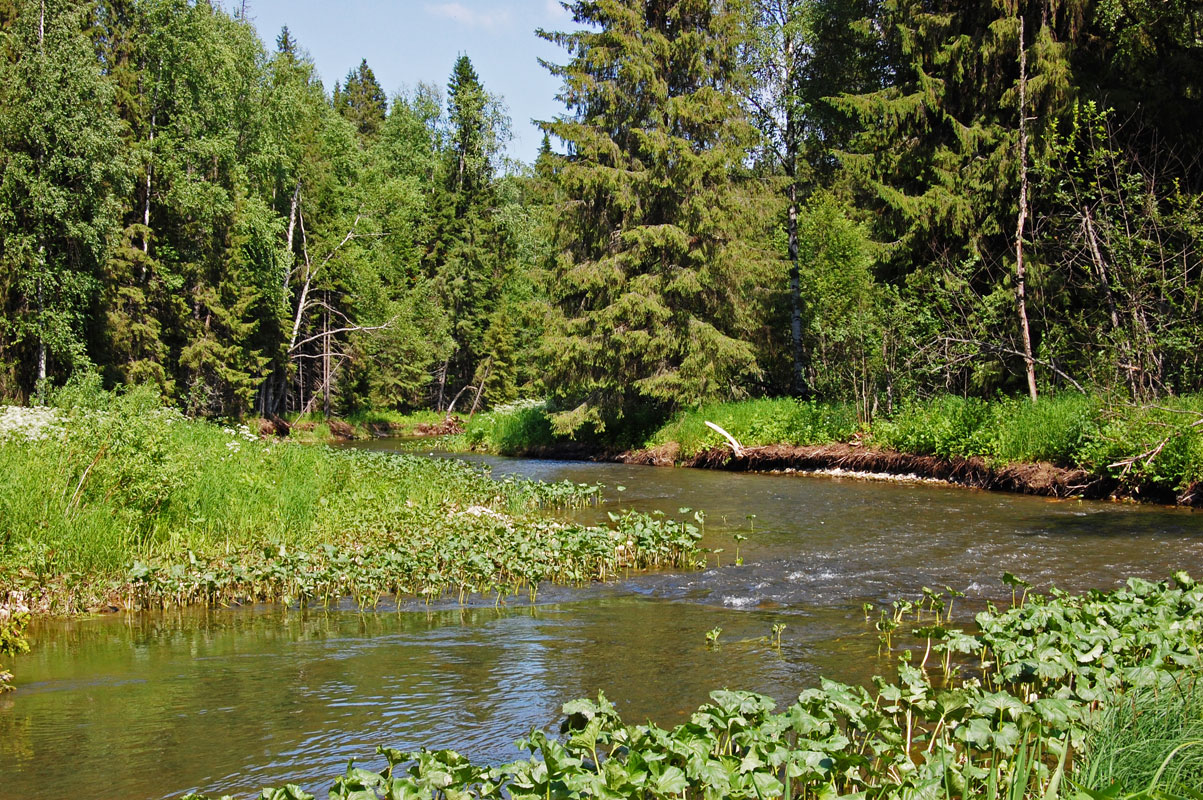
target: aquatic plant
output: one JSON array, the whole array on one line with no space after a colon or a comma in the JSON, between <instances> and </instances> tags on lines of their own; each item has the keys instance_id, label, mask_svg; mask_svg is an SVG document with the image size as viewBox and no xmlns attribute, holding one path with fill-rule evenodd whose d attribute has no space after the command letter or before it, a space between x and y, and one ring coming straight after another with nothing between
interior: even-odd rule
<instances>
[{"instance_id":1,"label":"aquatic plant","mask_svg":"<svg viewBox=\"0 0 1203 800\"><path fill-rule=\"evenodd\" d=\"M368 770L351 765L330 789L330 798L433 800L509 799L710 800L719 798L805 800L852 797L868 800L1114 800L1119 792L1076 785L1075 761L1095 743L1102 712L1154 692L1168 693L1193 684L1199 672L1203 627L1203 592L1182 572L1172 584L1131 579L1123 590L1072 595L1054 590L1048 596L1032 593L1005 612L992 608L978 615L976 632L947 630L930 651L956 654L974 674L958 682L937 682L906 653L900 657L895 678L858 687L825 680L779 712L773 699L749 692L718 690L683 726L625 725L605 695L564 705L566 721L559 740L537 730L518 742L532 757L496 766L477 765L452 750L401 752L381 747L382 769ZM1174 795L1167 780L1172 759L1156 763L1155 782L1141 787L1129 800L1172 800L1199 795L1192 787ZM1185 749L1185 741L1172 754L1176 759Z\"/></svg>"},{"instance_id":2,"label":"aquatic plant","mask_svg":"<svg viewBox=\"0 0 1203 800\"><path fill-rule=\"evenodd\" d=\"M429 601L444 595L457 595L461 604L468 595L495 595L498 600L524 590L533 598L541 581L569 584L608 580L628 569L690 568L698 564L696 544L701 534L689 523L631 511L615 516L613 529L538 519L518 519L480 505L462 509L447 509L445 514L412 515L399 523L396 532L377 536L373 543L328 543L315 550L292 550L283 546L208 560L189 552L187 563L135 564L115 591L127 608L156 608L192 604L225 605L263 600L283 602L329 604L349 595L362 607L375 607L383 595L422 597Z\"/></svg>"}]
</instances>

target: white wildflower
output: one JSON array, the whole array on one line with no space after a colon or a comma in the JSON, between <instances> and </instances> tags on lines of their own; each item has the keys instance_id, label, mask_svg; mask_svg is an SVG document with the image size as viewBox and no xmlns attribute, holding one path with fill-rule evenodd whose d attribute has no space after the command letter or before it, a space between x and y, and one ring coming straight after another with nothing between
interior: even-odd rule
<instances>
[{"instance_id":1,"label":"white wildflower","mask_svg":"<svg viewBox=\"0 0 1203 800\"><path fill-rule=\"evenodd\" d=\"M0 408L0 441L10 440L37 441L62 433L59 414L55 409L44 407L34 407L6 406Z\"/></svg>"}]
</instances>

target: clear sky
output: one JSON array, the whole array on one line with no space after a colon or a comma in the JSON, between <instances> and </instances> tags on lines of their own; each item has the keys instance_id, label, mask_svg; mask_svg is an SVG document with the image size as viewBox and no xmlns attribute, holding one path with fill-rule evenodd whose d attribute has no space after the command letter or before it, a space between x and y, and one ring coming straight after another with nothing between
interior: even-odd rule
<instances>
[{"instance_id":1,"label":"clear sky","mask_svg":"<svg viewBox=\"0 0 1203 800\"><path fill-rule=\"evenodd\" d=\"M565 51L535 36L534 29L570 30L572 20L556 0L246 0L247 17L254 23L266 46L272 50L281 27L287 25L297 43L309 53L328 91L365 57L388 96L419 82L435 83L444 93L455 60L461 52L469 55L487 91L501 95L513 120L513 139L508 147L511 156L530 163L534 158L543 134L530 123L530 119L549 119L564 110L555 97L560 85L537 61L538 56L559 64L566 61ZM238 11L243 0L224 0L227 10Z\"/></svg>"}]
</instances>

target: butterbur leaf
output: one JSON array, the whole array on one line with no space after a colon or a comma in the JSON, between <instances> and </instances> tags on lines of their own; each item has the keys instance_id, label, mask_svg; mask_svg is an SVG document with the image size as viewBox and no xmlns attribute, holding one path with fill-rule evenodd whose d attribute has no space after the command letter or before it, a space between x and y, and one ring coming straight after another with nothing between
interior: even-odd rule
<instances>
[{"instance_id":1,"label":"butterbur leaf","mask_svg":"<svg viewBox=\"0 0 1203 800\"><path fill-rule=\"evenodd\" d=\"M683 771L676 766L669 766L660 774L656 777L652 787L657 794L664 795L673 795L683 793L688 786L688 782Z\"/></svg>"}]
</instances>

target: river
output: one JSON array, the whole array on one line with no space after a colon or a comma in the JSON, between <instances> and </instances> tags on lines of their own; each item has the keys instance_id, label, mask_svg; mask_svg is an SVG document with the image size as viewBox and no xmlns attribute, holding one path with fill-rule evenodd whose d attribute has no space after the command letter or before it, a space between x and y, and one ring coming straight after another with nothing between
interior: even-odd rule
<instances>
[{"instance_id":1,"label":"river","mask_svg":"<svg viewBox=\"0 0 1203 800\"><path fill-rule=\"evenodd\" d=\"M1191 510L1031 498L922 483L890 483L798 475L757 475L619 465L464 456L503 474L606 484L604 505L574 513L589 522L619 508L706 511L704 546L723 549L701 573L632 574L611 584L577 588L542 587L535 605L517 597L496 608L492 598L427 606L407 600L364 614L350 608L305 613L273 607L120 615L36 624L32 652L15 660L19 689L0 698L0 798L166 798L192 791L250 796L264 786L295 782L321 797L350 757L377 768L376 744L403 749L450 747L481 761L500 762L522 756L512 742L534 727L557 729L562 702L604 691L628 721L682 722L716 688L750 689L786 701L824 676L855 683L892 668L861 608L947 586L967 592L954 617L965 625L986 601L1010 602L1002 572L1069 590L1112 587L1131 575L1161 580L1177 569L1203 573L1203 514ZM774 624L786 624L779 648L766 641ZM745 536L736 566L734 532ZM722 628L714 648L705 635ZM386 439L362 446L389 448Z\"/></svg>"}]
</instances>

